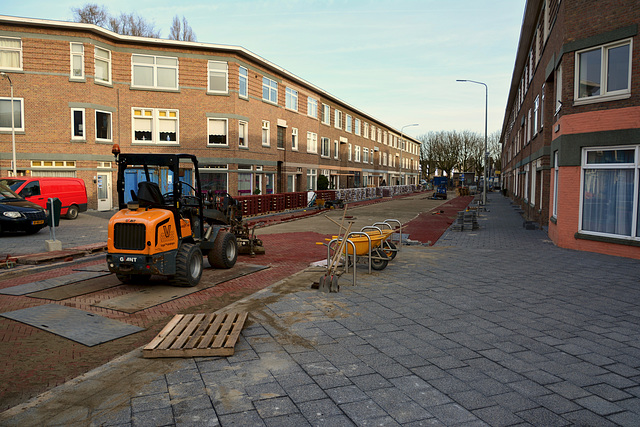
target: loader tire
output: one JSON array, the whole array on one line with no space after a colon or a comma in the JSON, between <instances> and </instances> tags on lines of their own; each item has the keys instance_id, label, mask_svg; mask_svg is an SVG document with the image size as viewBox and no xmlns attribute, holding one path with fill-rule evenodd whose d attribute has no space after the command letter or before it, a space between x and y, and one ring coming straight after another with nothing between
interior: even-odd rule
<instances>
[{"instance_id":1,"label":"loader tire","mask_svg":"<svg viewBox=\"0 0 640 427\"><path fill-rule=\"evenodd\" d=\"M215 268L228 269L233 267L236 262L238 253L237 242L235 235L229 232L224 231L220 231L217 236L214 242L214 247L207 253L208 260L211 266Z\"/></svg>"},{"instance_id":2,"label":"loader tire","mask_svg":"<svg viewBox=\"0 0 640 427\"><path fill-rule=\"evenodd\" d=\"M203 270L203 257L200 248L196 245L188 243L183 243L179 249L176 258L176 274L171 277L171 283L176 286L185 287L193 287L197 286L201 278Z\"/></svg>"}]
</instances>

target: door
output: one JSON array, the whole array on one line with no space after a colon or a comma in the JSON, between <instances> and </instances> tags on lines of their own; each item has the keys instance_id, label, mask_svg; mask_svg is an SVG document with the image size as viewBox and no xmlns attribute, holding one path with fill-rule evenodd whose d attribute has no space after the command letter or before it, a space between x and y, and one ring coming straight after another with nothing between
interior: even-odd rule
<instances>
[{"instance_id":1,"label":"door","mask_svg":"<svg viewBox=\"0 0 640 427\"><path fill-rule=\"evenodd\" d=\"M263 194L262 189L262 175L261 173L257 173L255 174L254 175L254 194Z\"/></svg>"},{"instance_id":2,"label":"door","mask_svg":"<svg viewBox=\"0 0 640 427\"><path fill-rule=\"evenodd\" d=\"M97 172L97 207L98 211L106 211L111 210L112 206L111 176L111 174L107 172Z\"/></svg>"}]
</instances>

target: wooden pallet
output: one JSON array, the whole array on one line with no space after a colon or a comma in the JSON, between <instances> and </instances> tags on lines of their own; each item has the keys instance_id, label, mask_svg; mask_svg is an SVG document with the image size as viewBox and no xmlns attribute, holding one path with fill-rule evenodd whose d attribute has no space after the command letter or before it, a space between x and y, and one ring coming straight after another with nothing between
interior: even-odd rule
<instances>
[{"instance_id":1,"label":"wooden pallet","mask_svg":"<svg viewBox=\"0 0 640 427\"><path fill-rule=\"evenodd\" d=\"M233 313L209 314L194 314L176 315L150 343L143 348L143 358L177 357L220 356L230 356L234 354L234 348L248 315L248 312L231 312Z\"/></svg>"}]
</instances>

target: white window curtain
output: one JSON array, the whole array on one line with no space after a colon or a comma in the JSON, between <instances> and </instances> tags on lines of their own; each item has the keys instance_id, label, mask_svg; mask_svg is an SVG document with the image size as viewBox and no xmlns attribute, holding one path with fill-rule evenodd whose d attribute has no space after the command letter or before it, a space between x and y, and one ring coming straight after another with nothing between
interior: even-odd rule
<instances>
[{"instance_id":1,"label":"white window curtain","mask_svg":"<svg viewBox=\"0 0 640 427\"><path fill-rule=\"evenodd\" d=\"M634 169L586 169L584 172L583 215L582 230L630 236L631 232L633 209Z\"/></svg>"}]
</instances>

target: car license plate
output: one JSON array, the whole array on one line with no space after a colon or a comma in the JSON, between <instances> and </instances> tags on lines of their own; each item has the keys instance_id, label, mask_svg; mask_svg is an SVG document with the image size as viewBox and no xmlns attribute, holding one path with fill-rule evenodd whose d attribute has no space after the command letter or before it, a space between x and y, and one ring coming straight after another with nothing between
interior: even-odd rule
<instances>
[{"instance_id":1,"label":"car license plate","mask_svg":"<svg viewBox=\"0 0 640 427\"><path fill-rule=\"evenodd\" d=\"M44 224L44 220L35 220L37 221L32 221L32 225L37 225Z\"/></svg>"}]
</instances>

